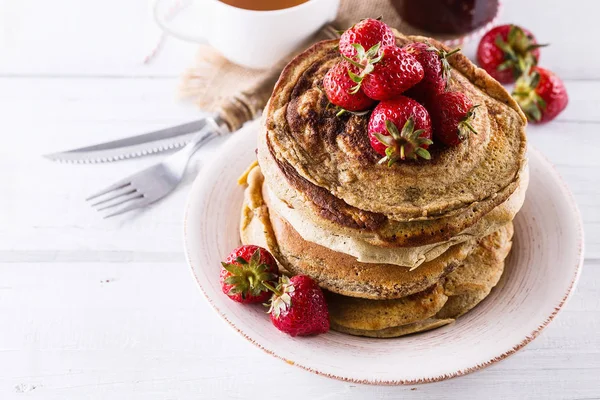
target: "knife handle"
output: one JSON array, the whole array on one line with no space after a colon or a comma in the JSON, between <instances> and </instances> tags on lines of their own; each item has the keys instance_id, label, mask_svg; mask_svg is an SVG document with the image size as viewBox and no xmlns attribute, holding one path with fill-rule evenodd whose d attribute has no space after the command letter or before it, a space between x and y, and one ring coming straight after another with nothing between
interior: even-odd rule
<instances>
[{"instance_id":1,"label":"knife handle","mask_svg":"<svg viewBox=\"0 0 600 400\"><path fill-rule=\"evenodd\" d=\"M286 57L271 69L254 85L225 100L221 106L218 116L229 128L229 132L234 132L241 128L244 123L252 120L258 117L266 105L270 97L282 70L296 53L295 51L288 57ZM328 24L323 27L307 41L303 43L302 48L319 40L330 39L339 37L337 31L332 25Z\"/></svg>"}]
</instances>

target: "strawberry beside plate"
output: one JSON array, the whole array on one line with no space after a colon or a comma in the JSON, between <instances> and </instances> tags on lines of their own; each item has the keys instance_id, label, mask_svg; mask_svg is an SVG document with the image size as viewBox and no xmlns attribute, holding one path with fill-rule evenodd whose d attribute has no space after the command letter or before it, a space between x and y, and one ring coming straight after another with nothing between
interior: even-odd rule
<instances>
[{"instance_id":1,"label":"strawberry beside plate","mask_svg":"<svg viewBox=\"0 0 600 400\"><path fill-rule=\"evenodd\" d=\"M437 381L466 374L499 361L514 353L534 339L554 318L574 290L581 270L583 258L583 233L581 219L575 202L567 187L549 162L535 149L529 148L530 183L524 206L516 218L514 244L500 283L481 304L451 325L432 331L394 339L374 339L350 336L332 331L315 337L291 337L273 328L262 306L245 306L231 301L222 293L219 278L220 261L240 243L239 234L240 211L244 188L237 184L237 178L255 158L256 136L260 125L258 121L247 125L223 144L210 165L204 166L194 183L189 195L184 223L184 240L188 262L202 292L218 314L245 338L271 355L318 374L347 381L374 384L411 384Z\"/></svg>"}]
</instances>

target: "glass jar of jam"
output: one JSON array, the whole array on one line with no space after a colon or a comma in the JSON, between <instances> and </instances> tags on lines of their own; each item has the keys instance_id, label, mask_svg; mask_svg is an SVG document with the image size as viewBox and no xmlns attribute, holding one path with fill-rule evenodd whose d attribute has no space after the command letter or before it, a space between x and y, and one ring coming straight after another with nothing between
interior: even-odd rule
<instances>
[{"instance_id":1,"label":"glass jar of jam","mask_svg":"<svg viewBox=\"0 0 600 400\"><path fill-rule=\"evenodd\" d=\"M403 20L414 27L428 32L440 34L463 34L476 30L492 20L498 11L498 0L390 0Z\"/></svg>"}]
</instances>

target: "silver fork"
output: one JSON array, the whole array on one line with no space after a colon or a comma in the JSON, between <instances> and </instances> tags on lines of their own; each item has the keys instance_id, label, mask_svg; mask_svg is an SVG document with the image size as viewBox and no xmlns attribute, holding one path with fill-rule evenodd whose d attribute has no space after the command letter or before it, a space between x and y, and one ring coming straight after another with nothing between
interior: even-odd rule
<instances>
[{"instance_id":1,"label":"silver fork","mask_svg":"<svg viewBox=\"0 0 600 400\"><path fill-rule=\"evenodd\" d=\"M182 179L188 163L192 155L205 143L220 134L221 130L215 121L210 121L207 125L193 137L187 145L161 162L117 182L87 198L86 201L96 200L91 204L97 211L107 210L111 212L103 217L108 218L132 210L144 207L164 197L176 187Z\"/></svg>"}]
</instances>

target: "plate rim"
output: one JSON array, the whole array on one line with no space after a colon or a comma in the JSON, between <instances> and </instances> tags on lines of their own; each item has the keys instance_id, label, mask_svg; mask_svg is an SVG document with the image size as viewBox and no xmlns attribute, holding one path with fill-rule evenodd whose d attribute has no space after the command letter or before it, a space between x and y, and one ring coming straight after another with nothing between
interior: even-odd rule
<instances>
[{"instance_id":1,"label":"plate rim","mask_svg":"<svg viewBox=\"0 0 600 400\"><path fill-rule=\"evenodd\" d=\"M256 341L230 320L219 308L207 294L194 270L188 244L188 217L192 204L192 197L197 185L203 185L202 178L211 168L203 168L194 180L186 201L183 225L183 241L187 265L201 292L212 308L225 322L248 341L268 354L289 364L318 375L346 382L361 384L390 386L411 385L437 382L466 375L485 368L514 354L534 340L555 318L571 297L581 274L584 261L584 234L582 217L575 199L564 179L555 167L545 155L529 143L527 153L534 153L554 175L561 187L561 192L564 196L574 216L573 220L577 231L577 262L574 274L566 292L559 303L543 322L520 342L507 351L488 360L465 369L461 369L449 374L443 374L429 377L414 379L385 379L381 380L371 379L359 379L320 371L315 368L288 359L265 347ZM227 140L219 148L215 154L216 158L229 147L234 140ZM244 130L251 130L248 124ZM238 132L239 137L245 133Z\"/></svg>"}]
</instances>

